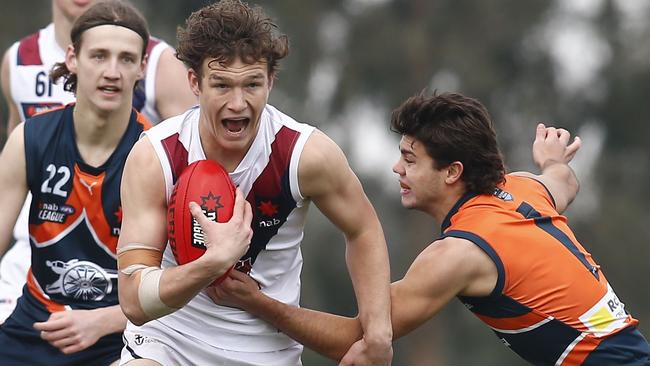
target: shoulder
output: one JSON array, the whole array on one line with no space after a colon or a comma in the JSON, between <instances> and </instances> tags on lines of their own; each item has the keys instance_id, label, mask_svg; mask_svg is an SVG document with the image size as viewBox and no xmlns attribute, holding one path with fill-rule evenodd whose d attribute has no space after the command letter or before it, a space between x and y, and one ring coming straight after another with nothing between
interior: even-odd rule
<instances>
[{"instance_id":1,"label":"shoulder","mask_svg":"<svg viewBox=\"0 0 650 366\"><path fill-rule=\"evenodd\" d=\"M168 72L168 69L179 64L183 65L175 56L175 50L167 43L157 38L151 37L148 44L146 52L147 56L147 63L153 66L159 75L165 76L158 71Z\"/></svg>"},{"instance_id":2,"label":"shoulder","mask_svg":"<svg viewBox=\"0 0 650 366\"><path fill-rule=\"evenodd\" d=\"M483 251L479 246L466 239L455 237L444 237L434 242L422 251L413 264L413 270L425 277L432 271L443 274L448 278L453 277L460 295L469 296L488 296L494 288L498 276L497 267L488 254Z\"/></svg>"},{"instance_id":3,"label":"shoulder","mask_svg":"<svg viewBox=\"0 0 650 366\"><path fill-rule=\"evenodd\" d=\"M345 182L350 180L348 178L352 173L350 169L346 158L339 146L330 138L325 134L319 130L315 130L309 137L305 144L302 154L300 158L298 172L300 189L303 194L308 197L313 197L333 191L338 191Z\"/></svg>"},{"instance_id":4,"label":"shoulder","mask_svg":"<svg viewBox=\"0 0 650 366\"><path fill-rule=\"evenodd\" d=\"M154 36L150 36L147 46L146 54L151 54L152 52L157 53L159 53L167 49L172 50L171 46L163 40L160 38Z\"/></svg>"},{"instance_id":5,"label":"shoulder","mask_svg":"<svg viewBox=\"0 0 650 366\"><path fill-rule=\"evenodd\" d=\"M147 136L142 136L133 146L128 156L128 160L130 164L145 168L150 164L159 160L156 154L153 146L150 140Z\"/></svg>"},{"instance_id":6,"label":"shoulder","mask_svg":"<svg viewBox=\"0 0 650 366\"><path fill-rule=\"evenodd\" d=\"M482 252L482 250L469 240L463 238L448 236L439 239L435 241L421 252L417 259L433 262L463 261L469 254L471 258L478 253Z\"/></svg>"},{"instance_id":7,"label":"shoulder","mask_svg":"<svg viewBox=\"0 0 650 366\"><path fill-rule=\"evenodd\" d=\"M4 94L6 98L10 97L10 92L9 94L10 88L10 52L11 48L6 50L3 56L0 74L0 78L2 83L2 89Z\"/></svg>"},{"instance_id":8,"label":"shoulder","mask_svg":"<svg viewBox=\"0 0 650 366\"><path fill-rule=\"evenodd\" d=\"M17 43L6 49L3 55L2 64L3 74L5 69L9 70L11 59L11 55L14 51L15 53L15 48L17 47Z\"/></svg>"},{"instance_id":9,"label":"shoulder","mask_svg":"<svg viewBox=\"0 0 650 366\"><path fill-rule=\"evenodd\" d=\"M317 129L315 129L308 139L305 145L301 161L301 165L304 165L306 169L318 168L319 165L332 163L333 164L337 164L347 160L346 159L341 149L331 138L321 131Z\"/></svg>"},{"instance_id":10,"label":"shoulder","mask_svg":"<svg viewBox=\"0 0 650 366\"><path fill-rule=\"evenodd\" d=\"M9 47L5 51L3 58L3 68L8 67L13 63L20 65L40 64L40 51L38 42L42 30L38 30L17 40Z\"/></svg>"},{"instance_id":11,"label":"shoulder","mask_svg":"<svg viewBox=\"0 0 650 366\"><path fill-rule=\"evenodd\" d=\"M40 112L25 120L26 129L35 129L42 128L53 129L60 124L61 121L72 118L72 111L68 111L75 107L73 104L69 104L69 105L57 107Z\"/></svg>"},{"instance_id":12,"label":"shoulder","mask_svg":"<svg viewBox=\"0 0 650 366\"><path fill-rule=\"evenodd\" d=\"M335 188L345 182L352 173L345 156L340 148L335 142L322 132L316 129L311 134L307 140L304 147L300 158L298 171L300 188L305 196L315 196Z\"/></svg>"},{"instance_id":13,"label":"shoulder","mask_svg":"<svg viewBox=\"0 0 650 366\"><path fill-rule=\"evenodd\" d=\"M152 140L163 139L174 134L179 133L190 124L196 120L198 120L199 112L198 107L193 107L177 115L173 116L163 120L149 129L145 132Z\"/></svg>"},{"instance_id":14,"label":"shoulder","mask_svg":"<svg viewBox=\"0 0 650 366\"><path fill-rule=\"evenodd\" d=\"M157 205L164 205L166 197L166 186L164 174L161 166L159 158L147 136L144 136L135 143L126 160L120 187L122 196L122 201L124 205L128 205L132 210L134 206L145 205L139 207L144 207L150 203Z\"/></svg>"},{"instance_id":15,"label":"shoulder","mask_svg":"<svg viewBox=\"0 0 650 366\"><path fill-rule=\"evenodd\" d=\"M520 188L520 189L524 189L530 192L541 192L550 194L547 187L543 176L524 171L520 171L516 172L513 172L506 175L506 186L516 186Z\"/></svg>"},{"instance_id":16,"label":"shoulder","mask_svg":"<svg viewBox=\"0 0 650 366\"><path fill-rule=\"evenodd\" d=\"M5 88L5 82L8 89L9 85L9 78L12 68L18 63L17 59L18 51L21 41L17 41L10 46L10 47L6 49L3 55L2 62L2 73L1 77L2 77L3 88Z\"/></svg>"},{"instance_id":17,"label":"shoulder","mask_svg":"<svg viewBox=\"0 0 650 366\"><path fill-rule=\"evenodd\" d=\"M264 113L273 123L277 123L290 129L302 133L310 133L316 129L315 127L307 123L297 121L293 118L272 105L267 104L264 109Z\"/></svg>"},{"instance_id":18,"label":"shoulder","mask_svg":"<svg viewBox=\"0 0 650 366\"><path fill-rule=\"evenodd\" d=\"M553 183L549 181L542 175L538 175L525 171L511 172L506 177L506 185L517 186L519 191L523 192L527 200L529 195L533 195L540 196L554 208L556 207L556 198L548 185Z\"/></svg>"},{"instance_id":19,"label":"shoulder","mask_svg":"<svg viewBox=\"0 0 650 366\"><path fill-rule=\"evenodd\" d=\"M39 45L39 39L41 36L42 29L24 37L14 44L10 50L15 53L16 60L9 60L13 62L15 61L17 65L23 66L42 65L41 52Z\"/></svg>"}]
</instances>

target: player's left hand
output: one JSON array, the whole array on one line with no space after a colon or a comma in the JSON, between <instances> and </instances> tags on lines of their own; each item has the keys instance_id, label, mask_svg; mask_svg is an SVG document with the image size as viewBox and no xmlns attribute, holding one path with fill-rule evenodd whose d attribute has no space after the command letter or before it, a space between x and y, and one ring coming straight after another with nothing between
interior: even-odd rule
<instances>
[{"instance_id":1,"label":"player's left hand","mask_svg":"<svg viewBox=\"0 0 650 366\"><path fill-rule=\"evenodd\" d=\"M387 366L391 365L392 356L393 356L392 344L384 345L372 345L366 342L366 340L362 338L353 344L341 360L338 366L372 366L376 365L381 366Z\"/></svg>"},{"instance_id":2,"label":"player's left hand","mask_svg":"<svg viewBox=\"0 0 650 366\"><path fill-rule=\"evenodd\" d=\"M34 323L34 329L41 331L41 338L60 350L65 354L71 354L85 349L95 344L100 337L106 334L104 331L100 313L95 310L75 310L63 311L52 313L47 321Z\"/></svg>"},{"instance_id":3,"label":"player's left hand","mask_svg":"<svg viewBox=\"0 0 650 366\"><path fill-rule=\"evenodd\" d=\"M259 284L250 276L234 269L219 285L206 287L206 294L217 304L227 306L234 307L247 310L249 304L254 303L255 297L259 292L260 288Z\"/></svg>"}]
</instances>

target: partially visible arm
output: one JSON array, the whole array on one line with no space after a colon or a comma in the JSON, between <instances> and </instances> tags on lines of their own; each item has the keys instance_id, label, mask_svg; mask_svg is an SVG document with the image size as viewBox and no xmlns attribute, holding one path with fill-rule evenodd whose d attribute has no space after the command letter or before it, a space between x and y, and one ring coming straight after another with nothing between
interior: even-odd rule
<instances>
[{"instance_id":1,"label":"partially visible arm","mask_svg":"<svg viewBox=\"0 0 650 366\"><path fill-rule=\"evenodd\" d=\"M155 100L156 108L162 119L166 119L181 114L191 107L198 103L197 96L191 91L188 80L188 71L181 61L174 56L174 49L168 48L161 53L156 72L156 81Z\"/></svg>"},{"instance_id":2,"label":"partially visible arm","mask_svg":"<svg viewBox=\"0 0 650 366\"><path fill-rule=\"evenodd\" d=\"M458 295L480 297L489 295L493 290L497 282L498 274L496 267L487 254L476 245L464 239L447 237L428 246L414 261L403 279L392 284L391 295L393 304L392 319L395 339L401 337L410 332L434 316L449 302Z\"/></svg>"},{"instance_id":3,"label":"partially visible arm","mask_svg":"<svg viewBox=\"0 0 650 366\"><path fill-rule=\"evenodd\" d=\"M206 289L208 295L218 304L241 308L271 324L296 341L329 358L339 360L344 356L352 344L363 337L363 332L360 321L356 318L351 318L289 305L269 297L260 290L254 279L239 271L231 271L226 279L217 286L211 286Z\"/></svg>"},{"instance_id":4,"label":"partially visible arm","mask_svg":"<svg viewBox=\"0 0 650 366\"><path fill-rule=\"evenodd\" d=\"M477 246L463 239L448 237L430 245L416 258L403 279L391 285L393 335L395 339L405 335L431 318L454 297L460 294L468 296L487 296L492 292L497 281L497 272L496 267L489 257ZM273 299L261 292L252 278L234 270L221 285L209 289L212 297L222 303L243 308L273 325L300 343L329 358L340 360L354 342L360 339L363 334L360 321L356 318L350 318L288 305Z\"/></svg>"},{"instance_id":5,"label":"partially visible arm","mask_svg":"<svg viewBox=\"0 0 650 366\"><path fill-rule=\"evenodd\" d=\"M4 56L2 62L0 74L2 92L3 92L8 109L8 116L6 128L6 134L8 137L12 130L17 126L20 121L20 116L12 97L11 93L10 82L10 67L9 52L7 51Z\"/></svg>"},{"instance_id":6,"label":"partially visible arm","mask_svg":"<svg viewBox=\"0 0 650 366\"><path fill-rule=\"evenodd\" d=\"M570 133L563 129L557 129L553 127L547 127L541 123L537 125L535 140L533 144L533 160L542 172L539 176L528 172L516 172L511 174L533 178L544 184L554 199L556 205L556 209L559 213L563 213L576 196L579 190L579 183L575 174L568 164L573 158L581 146L581 139L576 136L573 142L569 144L570 140Z\"/></svg>"},{"instance_id":7,"label":"partially visible arm","mask_svg":"<svg viewBox=\"0 0 650 366\"><path fill-rule=\"evenodd\" d=\"M237 191L233 216L228 223L218 223L210 221L196 204L189 206L192 214L202 226L206 236L206 252L195 261L163 270L157 288L141 288L141 281L144 270L136 270L129 274L128 266L160 267L162 254L167 242L167 210L165 184L161 165L148 138L143 138L136 143L126 161L121 187L121 196L123 212L123 220L118 246L119 292L120 304L127 318L135 324L139 325L163 315L153 315L143 309L140 296L144 292L151 294L155 292L158 300L172 311L182 307L204 288L229 269L246 251L252 235L250 224L252 217L250 206L246 203L241 191Z\"/></svg>"},{"instance_id":8,"label":"partially visible arm","mask_svg":"<svg viewBox=\"0 0 650 366\"><path fill-rule=\"evenodd\" d=\"M388 364L392 356L391 342L392 334L390 323L390 294L389 289L390 273L386 243L382 229L375 211L365 194L359 180L350 168L344 155L337 145L320 131L315 131L307 141L300 160L299 171L299 182L301 192L315 203L324 215L343 232L346 240L346 259L359 307L359 318L362 324L364 341L369 347L369 354L376 364Z\"/></svg>"},{"instance_id":9,"label":"partially visible arm","mask_svg":"<svg viewBox=\"0 0 650 366\"><path fill-rule=\"evenodd\" d=\"M13 228L27 195L28 189L27 185L24 140L24 124L19 124L10 135L0 155L0 202L2 202L2 209L0 209L0 256L3 256L9 245L12 236Z\"/></svg>"}]
</instances>

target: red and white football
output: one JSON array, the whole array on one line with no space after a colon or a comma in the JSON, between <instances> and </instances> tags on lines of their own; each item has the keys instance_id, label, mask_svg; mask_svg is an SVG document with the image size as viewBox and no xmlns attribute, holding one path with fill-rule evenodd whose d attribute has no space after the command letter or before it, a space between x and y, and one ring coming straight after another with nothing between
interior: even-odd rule
<instances>
[{"instance_id":1,"label":"red and white football","mask_svg":"<svg viewBox=\"0 0 650 366\"><path fill-rule=\"evenodd\" d=\"M200 257L206 250L203 231L200 225L193 217L189 209L189 202L195 202L200 205L205 215L210 219L217 222L226 222L232 217L235 197L235 187L227 172L221 165L211 160L201 160L193 163L184 169L179 177L169 200L167 216L168 224L168 240L177 262L180 265L193 261ZM217 284L227 277L227 272L212 284Z\"/></svg>"}]
</instances>

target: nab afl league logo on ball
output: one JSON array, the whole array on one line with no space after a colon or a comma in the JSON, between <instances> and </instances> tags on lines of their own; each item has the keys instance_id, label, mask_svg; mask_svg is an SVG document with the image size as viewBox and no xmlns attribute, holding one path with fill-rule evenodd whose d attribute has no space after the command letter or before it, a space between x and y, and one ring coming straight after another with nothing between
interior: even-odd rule
<instances>
[{"instance_id":1,"label":"nab afl league logo on ball","mask_svg":"<svg viewBox=\"0 0 650 366\"><path fill-rule=\"evenodd\" d=\"M217 221L217 209L224 207L220 201L222 196L216 196L210 191L207 196L201 196L201 207L203 212L209 220L213 221ZM197 248L206 249L205 242L205 236L202 229L200 225L196 219L192 218L192 241L191 245Z\"/></svg>"}]
</instances>

